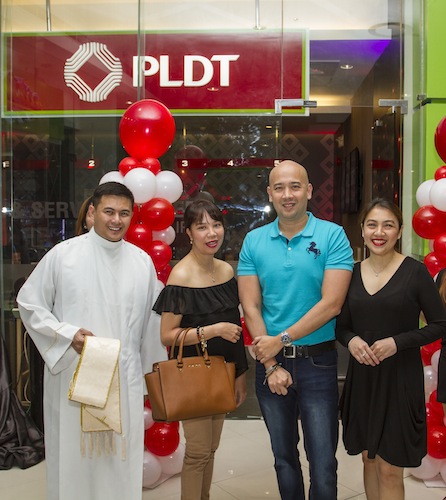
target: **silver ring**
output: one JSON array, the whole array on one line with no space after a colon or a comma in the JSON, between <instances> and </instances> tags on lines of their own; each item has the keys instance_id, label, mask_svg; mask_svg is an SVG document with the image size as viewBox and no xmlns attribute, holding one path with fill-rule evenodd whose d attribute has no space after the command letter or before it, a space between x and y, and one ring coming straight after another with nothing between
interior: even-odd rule
<instances>
[{"instance_id":1,"label":"silver ring","mask_svg":"<svg viewBox=\"0 0 446 500\"><path fill-rule=\"evenodd\" d=\"M367 353L365 352L361 354L363 355L361 356L365 357Z\"/></svg>"}]
</instances>

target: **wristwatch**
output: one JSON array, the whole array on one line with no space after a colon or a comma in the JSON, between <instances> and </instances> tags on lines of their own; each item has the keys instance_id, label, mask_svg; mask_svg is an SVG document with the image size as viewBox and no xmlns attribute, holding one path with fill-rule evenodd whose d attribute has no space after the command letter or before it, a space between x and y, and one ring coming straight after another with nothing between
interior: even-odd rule
<instances>
[{"instance_id":1,"label":"wristwatch","mask_svg":"<svg viewBox=\"0 0 446 500\"><path fill-rule=\"evenodd\" d=\"M280 335L280 339L284 347L288 347L291 346L293 341L291 337L285 329Z\"/></svg>"}]
</instances>

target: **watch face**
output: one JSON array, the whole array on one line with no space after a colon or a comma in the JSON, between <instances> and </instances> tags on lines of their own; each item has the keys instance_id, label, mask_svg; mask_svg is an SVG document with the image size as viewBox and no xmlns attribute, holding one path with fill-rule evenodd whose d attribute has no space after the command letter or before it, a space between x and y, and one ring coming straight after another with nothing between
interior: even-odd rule
<instances>
[{"instance_id":1,"label":"watch face","mask_svg":"<svg viewBox=\"0 0 446 500\"><path fill-rule=\"evenodd\" d=\"M286 346L288 346L292 344L292 340L289 334L285 332L284 331L281 335L281 342Z\"/></svg>"}]
</instances>

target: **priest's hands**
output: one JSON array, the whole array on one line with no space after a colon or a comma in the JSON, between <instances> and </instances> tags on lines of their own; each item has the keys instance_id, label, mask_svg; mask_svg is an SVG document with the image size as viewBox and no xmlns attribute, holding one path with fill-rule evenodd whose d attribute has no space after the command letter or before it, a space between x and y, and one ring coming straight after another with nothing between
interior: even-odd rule
<instances>
[{"instance_id":1,"label":"priest's hands","mask_svg":"<svg viewBox=\"0 0 446 500\"><path fill-rule=\"evenodd\" d=\"M81 354L84 344L86 335L87 336L94 336L94 334L86 329L80 328L76 333L74 337L73 338L71 345L78 354Z\"/></svg>"}]
</instances>

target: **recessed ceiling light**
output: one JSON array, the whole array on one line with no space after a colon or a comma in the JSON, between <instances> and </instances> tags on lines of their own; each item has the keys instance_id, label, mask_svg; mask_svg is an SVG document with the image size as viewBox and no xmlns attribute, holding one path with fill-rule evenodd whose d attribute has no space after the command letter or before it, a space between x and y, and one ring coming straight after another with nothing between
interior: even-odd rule
<instances>
[{"instance_id":1,"label":"recessed ceiling light","mask_svg":"<svg viewBox=\"0 0 446 500\"><path fill-rule=\"evenodd\" d=\"M340 68L344 70L348 70L353 69L353 65L345 64L341 65Z\"/></svg>"}]
</instances>

